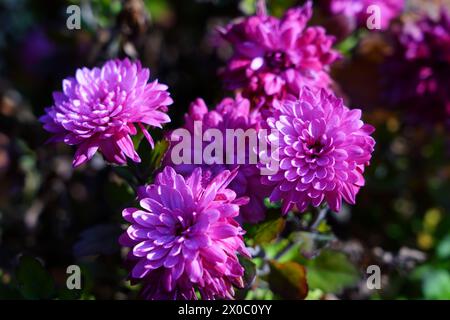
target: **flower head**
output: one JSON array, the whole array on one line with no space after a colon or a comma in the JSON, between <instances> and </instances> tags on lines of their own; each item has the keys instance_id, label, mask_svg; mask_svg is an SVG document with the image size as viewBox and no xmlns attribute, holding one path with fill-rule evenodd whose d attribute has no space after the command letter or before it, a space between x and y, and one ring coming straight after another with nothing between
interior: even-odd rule
<instances>
[{"instance_id":1,"label":"flower head","mask_svg":"<svg viewBox=\"0 0 450 320\"><path fill-rule=\"evenodd\" d=\"M443 7L437 19L428 15L423 15L415 20L409 20L393 33L396 43L394 54L388 59L383 67L385 90L390 101L393 105L406 107L408 111L407 117L414 122L423 122L424 120L439 121L443 119L450 120L450 83L449 79L450 69L450 15Z\"/></svg>"},{"instance_id":2,"label":"flower head","mask_svg":"<svg viewBox=\"0 0 450 320\"><path fill-rule=\"evenodd\" d=\"M275 99L282 99L289 93L297 96L301 87L305 85L312 87L324 88L330 86L331 80L327 72L330 65L340 56L332 47L335 38L327 35L322 27L309 27L305 26L312 16L312 5L309 1L305 6L288 10L281 19L265 15L263 9L256 15L229 25L221 31L223 38L231 44L234 50L234 54L228 62L222 73L226 87L231 90L242 89L244 95L259 104L270 103Z\"/></svg>"},{"instance_id":3,"label":"flower head","mask_svg":"<svg viewBox=\"0 0 450 320\"><path fill-rule=\"evenodd\" d=\"M279 160L280 170L275 174L263 178L263 182L274 187L270 197L271 201L283 201L283 214L287 213L294 204L302 213L311 205L317 208L324 200L334 212L340 211L342 199L351 204L355 204L355 195L364 184L363 172L370 159L374 149L375 141L370 135L374 130L372 126L365 124L361 121L361 111L357 109L351 110L344 106L342 100L337 98L325 90L317 91L305 88L301 91L299 100L286 100L274 111L273 116L267 119L267 124L270 128L278 130L278 136L269 135L268 140L278 139L279 146L271 156Z\"/></svg>"},{"instance_id":4,"label":"flower head","mask_svg":"<svg viewBox=\"0 0 450 320\"><path fill-rule=\"evenodd\" d=\"M54 134L50 141L63 141L67 144L78 146L72 165L76 167L90 160L97 150L103 154L107 161L117 164L125 164L127 157L136 162L141 161L135 150L130 136L137 134L136 123L153 146L153 141L150 135L144 127L144 124L159 128L164 123L170 122L169 116L165 113L172 102L166 86L155 81L147 84L150 74L149 69L142 68L139 62L132 62L126 59L109 61L100 68L89 69L85 68L77 70L75 77L66 78L63 82L63 91L53 93L54 105L46 109L46 114L40 118L46 130Z\"/></svg>"},{"instance_id":5,"label":"flower head","mask_svg":"<svg viewBox=\"0 0 450 320\"><path fill-rule=\"evenodd\" d=\"M260 184L260 170L256 167L257 155L256 151L250 144L251 138L247 139L249 146L245 146L245 150L241 150L238 143L233 139L232 154L226 151L232 150L228 147L227 131L232 131L238 135L240 129L244 137L247 132L257 138L262 118L258 110L250 111L250 102L238 95L236 98L225 98L210 112L202 99L195 100L190 106L189 111L186 115L184 128L190 132L191 159L189 163L173 165L171 149L166 154L165 162L174 167L176 171L186 176L190 175L196 167L202 167L205 182L209 177L213 177L224 170L238 170L236 177L228 186L240 197L245 196L249 198L249 203L241 208L240 220L253 223L261 221L265 215L264 198L268 196L271 189ZM209 144L216 139L208 136L210 129L220 131L220 142L223 148L219 154L210 155L209 153L204 152ZM203 157L201 163L195 164L195 152ZM195 122L201 123L201 131L194 129ZM199 150L195 143L196 139L203 141ZM176 141L174 137L175 131L171 138ZM251 155L255 156L252 163ZM172 147L178 142L172 142ZM242 161L238 161L242 155Z\"/></svg>"},{"instance_id":6,"label":"flower head","mask_svg":"<svg viewBox=\"0 0 450 320\"><path fill-rule=\"evenodd\" d=\"M204 299L231 299L234 294L233 286L242 287L244 270L239 262L237 254L248 256L242 237L243 230L234 219L239 213L239 206L246 202L246 199L236 199L236 194L227 187L237 172L223 171L205 186L202 182L202 171L198 167L187 180L167 166L157 177L154 184L142 188L139 193L140 205L143 209L131 208L123 210L123 216L131 224L120 240L121 244L131 248L128 257L128 261L131 267L130 277L133 282L143 283L142 294L146 299L196 299L196 289Z\"/></svg>"}]
</instances>

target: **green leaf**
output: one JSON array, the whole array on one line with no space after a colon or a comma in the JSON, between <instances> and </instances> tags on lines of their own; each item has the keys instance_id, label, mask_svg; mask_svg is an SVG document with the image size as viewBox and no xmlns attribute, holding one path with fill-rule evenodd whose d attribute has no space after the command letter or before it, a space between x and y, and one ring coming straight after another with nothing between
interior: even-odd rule
<instances>
[{"instance_id":1,"label":"green leaf","mask_svg":"<svg viewBox=\"0 0 450 320\"><path fill-rule=\"evenodd\" d=\"M424 295L426 299L431 299L446 300L450 299L450 273L445 270L433 270L433 272L430 272L425 275L422 286Z\"/></svg>"},{"instance_id":2,"label":"green leaf","mask_svg":"<svg viewBox=\"0 0 450 320\"><path fill-rule=\"evenodd\" d=\"M320 300L322 298L323 294L323 292L319 289L312 289L314 290L309 290L307 297L306 296L305 300Z\"/></svg>"},{"instance_id":3,"label":"green leaf","mask_svg":"<svg viewBox=\"0 0 450 320\"><path fill-rule=\"evenodd\" d=\"M240 264L244 267L244 272L242 284L242 288L238 288L235 293L235 299L241 300L245 299L249 292L253 291L254 290L250 290L255 280L256 276L256 266L254 262L250 259L246 257L240 255L238 256Z\"/></svg>"},{"instance_id":4,"label":"green leaf","mask_svg":"<svg viewBox=\"0 0 450 320\"><path fill-rule=\"evenodd\" d=\"M248 291L247 295L245 296L245 300L274 300L274 293L268 288L259 288L259 287L252 290Z\"/></svg>"},{"instance_id":5,"label":"green leaf","mask_svg":"<svg viewBox=\"0 0 450 320\"><path fill-rule=\"evenodd\" d=\"M450 234L445 237L445 238L441 240L436 250L436 251L438 258L442 259L446 259L450 258Z\"/></svg>"},{"instance_id":6,"label":"green leaf","mask_svg":"<svg viewBox=\"0 0 450 320\"><path fill-rule=\"evenodd\" d=\"M256 0L241 0L239 4L239 9L246 15L251 15L255 14L256 10Z\"/></svg>"},{"instance_id":7,"label":"green leaf","mask_svg":"<svg viewBox=\"0 0 450 320\"><path fill-rule=\"evenodd\" d=\"M269 259L274 259L284 251L288 247L290 243L288 239L280 239L280 240L272 242L271 243L262 245L263 250L264 249L266 257Z\"/></svg>"},{"instance_id":8,"label":"green leaf","mask_svg":"<svg viewBox=\"0 0 450 320\"><path fill-rule=\"evenodd\" d=\"M308 293L308 285L306 279L306 271L304 267L298 263L292 261L281 263L274 261L270 261L270 267L271 271L268 278L270 289L276 294L285 299L293 299L297 300L301 299L305 299Z\"/></svg>"},{"instance_id":9,"label":"green leaf","mask_svg":"<svg viewBox=\"0 0 450 320\"><path fill-rule=\"evenodd\" d=\"M28 256L21 256L16 275L17 280L21 294L27 299L50 299L54 292L54 283L52 278L39 261L32 257Z\"/></svg>"},{"instance_id":10,"label":"green leaf","mask_svg":"<svg viewBox=\"0 0 450 320\"><path fill-rule=\"evenodd\" d=\"M250 288L254 281L256 277L256 267L255 263L253 263L251 259L248 258L243 256L239 256L239 260L240 264L244 267L244 274L243 278L244 284L244 289L246 289Z\"/></svg>"},{"instance_id":11,"label":"green leaf","mask_svg":"<svg viewBox=\"0 0 450 320\"><path fill-rule=\"evenodd\" d=\"M267 1L268 11L271 15L278 17L280 17L290 8L294 6L299 2L295 0L278 0L276 1Z\"/></svg>"},{"instance_id":12,"label":"green leaf","mask_svg":"<svg viewBox=\"0 0 450 320\"><path fill-rule=\"evenodd\" d=\"M140 144L138 151L142 161L138 164L134 164L137 175L139 176L140 184L148 183L152 182L150 180L154 173L161 165L161 163L168 149L169 145L168 141L164 139L156 141L154 149L150 149L149 143L144 143Z\"/></svg>"},{"instance_id":13,"label":"green leaf","mask_svg":"<svg viewBox=\"0 0 450 320\"><path fill-rule=\"evenodd\" d=\"M253 240L254 245L259 245L271 243L272 241L276 239L283 230L285 226L285 220L283 217L279 217L279 215L275 215L275 217L270 217L268 214L268 218L263 222L259 224L251 225L246 226L247 233L246 238Z\"/></svg>"},{"instance_id":14,"label":"green leaf","mask_svg":"<svg viewBox=\"0 0 450 320\"><path fill-rule=\"evenodd\" d=\"M355 266L351 263L346 255L340 252L329 250L323 250L317 258L306 261L305 265L308 271L308 283L311 288L318 289L328 293L339 293L343 288L354 285L356 284L359 278L358 272Z\"/></svg>"},{"instance_id":15,"label":"green leaf","mask_svg":"<svg viewBox=\"0 0 450 320\"><path fill-rule=\"evenodd\" d=\"M350 56L352 51L357 45L359 41L359 39L357 35L355 34L348 37L344 40L338 44L337 49L345 56Z\"/></svg>"},{"instance_id":16,"label":"green leaf","mask_svg":"<svg viewBox=\"0 0 450 320\"><path fill-rule=\"evenodd\" d=\"M144 134L142 130L138 130L136 135L132 136L133 146L134 144L134 149L137 150L139 148L140 144L142 141L144 137Z\"/></svg>"},{"instance_id":17,"label":"green leaf","mask_svg":"<svg viewBox=\"0 0 450 320\"><path fill-rule=\"evenodd\" d=\"M153 171L157 169L161 166L161 163L167 151L169 146L169 142L167 140L163 139L164 140L160 140L155 143L155 146L151 152L150 161L150 165L153 170Z\"/></svg>"},{"instance_id":18,"label":"green leaf","mask_svg":"<svg viewBox=\"0 0 450 320\"><path fill-rule=\"evenodd\" d=\"M145 3L146 8L149 13L153 21L159 21L164 20L165 17L169 14L171 10L169 5L167 1L163 0L146 0Z\"/></svg>"},{"instance_id":19,"label":"green leaf","mask_svg":"<svg viewBox=\"0 0 450 320\"><path fill-rule=\"evenodd\" d=\"M267 196L264 200L264 205L269 209L278 209L282 207L281 201L271 202L269 198Z\"/></svg>"}]
</instances>

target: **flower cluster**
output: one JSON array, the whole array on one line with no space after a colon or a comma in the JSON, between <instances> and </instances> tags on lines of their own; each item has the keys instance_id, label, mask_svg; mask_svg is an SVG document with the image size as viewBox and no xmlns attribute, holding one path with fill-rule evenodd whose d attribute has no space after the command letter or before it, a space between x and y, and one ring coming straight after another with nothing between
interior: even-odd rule
<instances>
[{"instance_id":1,"label":"flower cluster","mask_svg":"<svg viewBox=\"0 0 450 320\"><path fill-rule=\"evenodd\" d=\"M197 168L188 179L176 173L174 169L168 166L157 177L155 183L142 188L139 193L140 205L143 209L129 208L123 211L124 218L131 224L119 240L122 245L131 248L127 259L131 267L130 280L143 284L142 295L147 299L196 299L196 288L204 299L226 298L231 299L234 295L233 286L242 287L244 270L239 262L237 254L249 256L245 248L242 236L243 230L234 219L239 213L239 206L246 202L245 198L236 199L236 193L227 188L237 172L223 171L205 185L202 180L202 168Z\"/></svg>"},{"instance_id":2,"label":"flower cluster","mask_svg":"<svg viewBox=\"0 0 450 320\"><path fill-rule=\"evenodd\" d=\"M238 95L235 99L231 98L225 98L216 106L214 110L209 111L205 103L202 99L198 99L191 104L188 113L185 117L185 123L184 128L188 130L192 140L190 144L192 149L191 154L191 160L189 164L185 164L173 165L171 150L167 152L165 160L166 164L172 165L179 172L185 176L190 175L196 167L202 167L205 179L211 178L225 170L233 170L238 168L238 172L235 179L231 182L229 188L235 191L238 196L245 196L249 197L249 203L241 208L241 220L253 223L261 221L265 215L264 199L269 195L270 191L269 187L261 186L260 179L260 171L255 164L250 163L250 153L254 153L258 150L249 150L250 148L245 148L245 151L239 150L233 140L233 155L227 154L227 147L226 130L232 129L235 130L242 129L244 133L249 129L256 133L258 132L261 126L261 114L256 110L250 111L250 102ZM196 152L201 153L205 148L206 142L202 140L203 132L207 133L209 129L213 129L220 130L223 141L221 141L223 148L222 159L202 159L202 164L194 164L194 156ZM195 131L194 124L197 120L202 126L202 132ZM238 157L242 155L237 153L244 151L244 164L238 164ZM196 149L194 139L199 139L202 143L201 150ZM226 164L225 157L232 158L231 164ZM172 137L176 142L178 137Z\"/></svg>"},{"instance_id":3,"label":"flower cluster","mask_svg":"<svg viewBox=\"0 0 450 320\"><path fill-rule=\"evenodd\" d=\"M305 86L321 88L328 88L332 80L328 73L329 66L340 56L333 48L334 37L327 35L323 27L306 27L312 15L312 5L310 1L302 7L289 9L281 19L266 15L262 9L257 15L249 17L236 23L231 24L220 30L224 39L232 45L234 53L221 73L226 87L231 90L240 89L244 95L258 105L271 104L274 99L284 99L288 93L297 97L301 87Z\"/></svg>"},{"instance_id":4,"label":"flower cluster","mask_svg":"<svg viewBox=\"0 0 450 320\"><path fill-rule=\"evenodd\" d=\"M288 10L281 19L270 16L260 7L257 15L232 24L222 30L223 37L233 45L234 54L222 74L228 88L239 91L234 98L226 98L210 111L202 99L194 100L185 116L185 125L171 133L170 140L180 142L176 132L188 132L188 162L180 163L173 158L174 143L169 149L163 162L165 166L152 183L137 189L139 206L125 209L122 216L130 225L120 238L121 245L129 249L127 260L131 284L142 284L141 295L147 299L233 299L235 289L244 287L244 269L239 259L250 256L244 245L242 222L256 223L266 218L264 200L281 201L283 215L295 206L301 212L326 202L333 211L340 211L342 199L354 205L356 195L364 183L363 173L371 158L375 142L370 135L374 129L361 121L361 111L349 109L329 91L331 81L328 68L340 55L331 48L334 40L320 27L306 27L312 15L312 4L308 1L305 6ZM44 128L53 134L51 141L61 141L78 147L72 165L78 166L90 160L98 150L112 164L125 164L128 158L135 162L141 161L131 138L140 130L153 147L153 140L145 126L159 127L171 121L166 112L172 102L166 86L155 81L148 83L150 71L138 63L126 59L109 61L99 68L77 70L76 77L63 80L63 91L54 93L54 103L41 118ZM237 131L245 135L254 131L258 145L236 146ZM213 153L204 153L205 148L213 139L220 147ZM407 56L418 56L422 48L410 49ZM272 161L265 163L269 158L279 164L279 171L273 172ZM447 34L433 28L434 34L444 38ZM274 148L260 146L261 139ZM260 175L263 169L273 174L266 176ZM206 133L211 128L219 135ZM230 131L235 132L228 141Z\"/></svg>"},{"instance_id":5,"label":"flower cluster","mask_svg":"<svg viewBox=\"0 0 450 320\"><path fill-rule=\"evenodd\" d=\"M360 26L366 26L368 21L369 15L373 13L372 11L368 10L372 5L379 9L380 17L380 26L383 31L388 28L391 21L399 16L404 7L405 1L403 0L326 0L328 3L328 8L333 15L342 15L356 23L353 24Z\"/></svg>"},{"instance_id":6,"label":"flower cluster","mask_svg":"<svg viewBox=\"0 0 450 320\"><path fill-rule=\"evenodd\" d=\"M280 160L280 169L278 173L263 178L263 183L275 186L270 196L271 201L283 201L283 213L285 214L295 205L300 212L305 212L310 205L317 207L325 200L332 210L338 212L341 207L342 199L351 204L355 204L355 196L364 183L363 172L371 157L375 143L374 139L369 136L375 130L372 126L365 124L361 121L361 111L357 109L351 110L345 107L342 100L323 90L319 92L304 88L301 92L298 100L285 100L281 104L267 120L267 124L270 128L278 129L279 136L268 135L268 141L278 140L279 147L270 155L264 154L264 157L271 156Z\"/></svg>"},{"instance_id":7,"label":"flower cluster","mask_svg":"<svg viewBox=\"0 0 450 320\"><path fill-rule=\"evenodd\" d=\"M139 62L134 63L126 59L109 61L100 68L89 69L85 68L77 70L75 77L66 78L63 82L63 91L53 93L54 105L46 109L46 114L40 118L46 130L54 135L49 141L63 141L67 144L78 146L72 165L76 167L90 160L98 149L108 161L115 164L125 164L127 157L136 162L140 162L140 156L135 152L131 136L137 134L136 123L152 146L153 141L150 135L144 127L144 124L160 128L162 124L170 122L169 116L165 113L172 102L166 86L155 81L148 83L150 72L147 68L142 68Z\"/></svg>"},{"instance_id":8,"label":"flower cluster","mask_svg":"<svg viewBox=\"0 0 450 320\"><path fill-rule=\"evenodd\" d=\"M385 76L385 91L392 104L402 105L408 109L411 120L421 122L425 119L433 121L437 121L450 118L450 83L448 76L450 72L450 14L443 7L437 19L424 14L416 20L407 21L399 30L394 30L394 36L396 40L395 52L387 61L383 69Z\"/></svg>"}]
</instances>

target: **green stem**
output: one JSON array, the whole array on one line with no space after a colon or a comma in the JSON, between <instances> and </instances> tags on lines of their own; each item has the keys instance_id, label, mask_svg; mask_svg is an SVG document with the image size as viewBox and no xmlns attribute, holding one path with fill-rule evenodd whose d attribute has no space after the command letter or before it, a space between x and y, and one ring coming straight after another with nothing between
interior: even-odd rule
<instances>
[{"instance_id":1,"label":"green stem","mask_svg":"<svg viewBox=\"0 0 450 320\"><path fill-rule=\"evenodd\" d=\"M323 219L325 219L329 209L327 205L325 205L325 206L319 209L318 210L316 217L313 223L311 224L310 229L312 231L316 230L319 226Z\"/></svg>"}]
</instances>

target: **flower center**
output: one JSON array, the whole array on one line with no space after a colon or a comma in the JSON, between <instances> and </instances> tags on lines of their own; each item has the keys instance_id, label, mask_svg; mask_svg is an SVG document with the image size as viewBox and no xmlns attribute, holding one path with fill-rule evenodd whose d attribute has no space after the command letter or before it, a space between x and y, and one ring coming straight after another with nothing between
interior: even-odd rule
<instances>
[{"instance_id":1,"label":"flower center","mask_svg":"<svg viewBox=\"0 0 450 320\"><path fill-rule=\"evenodd\" d=\"M319 138L315 138L311 136L307 135L306 137L304 136L300 137L300 140L303 145L303 151L306 156L311 159L316 159L318 158L326 152L327 146L326 148L327 144L326 141L324 137Z\"/></svg>"},{"instance_id":2,"label":"flower center","mask_svg":"<svg viewBox=\"0 0 450 320\"><path fill-rule=\"evenodd\" d=\"M269 67L273 69L276 69L282 71L293 67L293 63L290 60L286 53L281 51L272 51L274 52L270 52L266 53L265 58Z\"/></svg>"},{"instance_id":3,"label":"flower center","mask_svg":"<svg viewBox=\"0 0 450 320\"><path fill-rule=\"evenodd\" d=\"M311 144L307 144L307 147L311 153L311 156L316 157L322 152L323 148L323 146L321 142L316 140Z\"/></svg>"},{"instance_id":4,"label":"flower center","mask_svg":"<svg viewBox=\"0 0 450 320\"><path fill-rule=\"evenodd\" d=\"M181 223L182 222L178 222L175 226L175 236L178 237L182 236L185 230L185 229Z\"/></svg>"}]
</instances>

